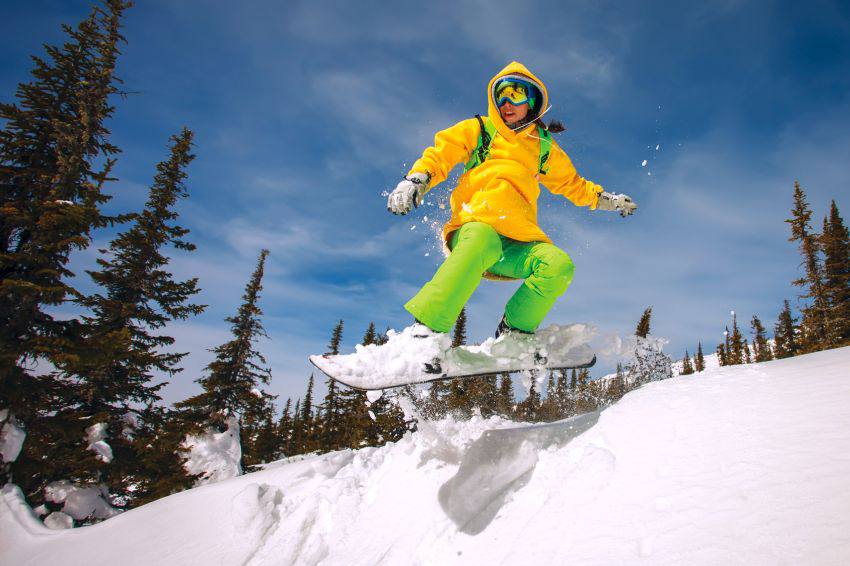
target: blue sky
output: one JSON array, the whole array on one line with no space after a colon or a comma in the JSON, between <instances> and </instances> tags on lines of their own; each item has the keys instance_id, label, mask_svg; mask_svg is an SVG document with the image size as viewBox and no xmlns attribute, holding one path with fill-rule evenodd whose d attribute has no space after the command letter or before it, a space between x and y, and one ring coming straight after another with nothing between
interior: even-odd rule
<instances>
[{"instance_id":1,"label":"blue sky","mask_svg":"<svg viewBox=\"0 0 850 566\"><path fill-rule=\"evenodd\" d=\"M640 207L631 219L584 209L544 192L540 205L540 224L577 264L574 282L545 323L594 322L605 332L630 334L645 306L653 305L653 334L670 338L669 352L677 358L701 341L708 352L717 345L733 308L746 326L753 313L771 327L784 299L794 299L799 260L785 226L795 178L805 187L819 225L833 197L847 219L850 190L850 4L839 2L707 2L691 7L678 2L244 2L188 1L143 1L128 12L119 74L131 96L119 101L111 126L114 142L122 148L110 211L137 210L144 202L155 164L165 157L167 137L185 125L196 131L196 160L190 168L189 200L181 205L182 222L199 251L174 254L173 269L180 277L200 276L203 291L199 300L210 305L204 316L171 327L180 350L193 352L164 394L170 402L193 393L210 349L230 337L223 318L235 312L261 247L271 249L262 301L269 340L259 344L273 369L272 394L300 397L310 370L306 355L324 350L336 320L345 319L344 349L351 350L372 320L381 328L406 326L411 321L401 305L432 275L440 260L437 227L447 217L448 185L435 188L429 205L402 219L385 212L385 195L440 130L486 109L486 82L510 60L520 60L547 83L553 108L548 114L568 127L557 139L582 175L612 191L629 193ZM0 99L10 101L17 83L28 78L31 54L41 54L41 42L62 42L60 23L77 23L88 11L87 1L6 1L0 21ZM480 340L491 334L516 284L484 282L469 304L470 338ZM78 273L90 266L111 233L97 233L95 246L73 258Z\"/></svg>"}]
</instances>

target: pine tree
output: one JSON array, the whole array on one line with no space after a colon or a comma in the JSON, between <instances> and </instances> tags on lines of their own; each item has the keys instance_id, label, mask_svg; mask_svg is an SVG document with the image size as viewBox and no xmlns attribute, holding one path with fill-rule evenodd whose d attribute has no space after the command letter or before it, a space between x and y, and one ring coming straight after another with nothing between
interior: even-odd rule
<instances>
[{"instance_id":1,"label":"pine tree","mask_svg":"<svg viewBox=\"0 0 850 566\"><path fill-rule=\"evenodd\" d=\"M334 328L332 335L331 340L328 346L328 353L331 355L337 355L339 354L342 336L344 326L344 322L341 318Z\"/></svg>"},{"instance_id":2,"label":"pine tree","mask_svg":"<svg viewBox=\"0 0 850 566\"><path fill-rule=\"evenodd\" d=\"M291 456L291 441L293 429L293 422L291 414L292 407L291 398L287 398L280 420L278 422L278 437L280 438L282 454L284 456Z\"/></svg>"},{"instance_id":3,"label":"pine tree","mask_svg":"<svg viewBox=\"0 0 850 566\"><path fill-rule=\"evenodd\" d=\"M514 412L514 408L516 404L513 389L513 384L509 373L503 373L501 377L498 400L498 413L507 418L511 418Z\"/></svg>"},{"instance_id":4,"label":"pine tree","mask_svg":"<svg viewBox=\"0 0 850 566\"><path fill-rule=\"evenodd\" d=\"M258 305L268 250L263 249L260 254L254 271L243 296L243 302L236 315L225 319L231 326L233 339L213 349L216 359L206 367L207 376L196 380L204 388L202 393L175 404L178 409L182 410L185 418L199 427L212 424L222 430L228 416L235 416L241 421L249 413L263 415L274 397L258 389L261 384L270 384L271 371L259 364L266 364L266 360L254 347L254 343L266 334L260 319L262 311Z\"/></svg>"},{"instance_id":5,"label":"pine tree","mask_svg":"<svg viewBox=\"0 0 850 566\"><path fill-rule=\"evenodd\" d=\"M820 245L824 253L824 292L830 315L827 331L827 346L841 346L850 344L850 236L834 200L831 203L829 216L824 219L824 226L820 241Z\"/></svg>"},{"instance_id":6,"label":"pine tree","mask_svg":"<svg viewBox=\"0 0 850 566\"><path fill-rule=\"evenodd\" d=\"M699 341L697 353L695 357L694 364L694 368L696 372L701 372L705 370L705 360L701 345Z\"/></svg>"},{"instance_id":7,"label":"pine tree","mask_svg":"<svg viewBox=\"0 0 850 566\"><path fill-rule=\"evenodd\" d=\"M518 419L528 422L535 422L539 420L539 414L541 403L541 398L537 388L536 379L532 379L531 385L527 397L517 407Z\"/></svg>"},{"instance_id":8,"label":"pine tree","mask_svg":"<svg viewBox=\"0 0 850 566\"><path fill-rule=\"evenodd\" d=\"M724 366L729 365L727 359L727 352L724 344L722 343L717 346L716 353L717 357L719 366Z\"/></svg>"},{"instance_id":9,"label":"pine tree","mask_svg":"<svg viewBox=\"0 0 850 566\"><path fill-rule=\"evenodd\" d=\"M625 388L625 375L622 364L618 362L617 366L615 376L611 381L606 392L606 399L608 403L613 403L623 397L626 391Z\"/></svg>"},{"instance_id":10,"label":"pine tree","mask_svg":"<svg viewBox=\"0 0 850 566\"><path fill-rule=\"evenodd\" d=\"M558 407L556 399L556 394L555 375L554 371L549 370L548 375L546 391L546 397L542 400L539 411L538 419L544 422L550 422L558 419Z\"/></svg>"},{"instance_id":11,"label":"pine tree","mask_svg":"<svg viewBox=\"0 0 850 566\"><path fill-rule=\"evenodd\" d=\"M340 419L336 384L335 380L328 378L326 382L327 393L319 409L322 424L321 431L321 439L317 447L323 451L331 451L340 447ZM341 319L334 328L327 352L332 355L338 355L342 337L344 323Z\"/></svg>"},{"instance_id":12,"label":"pine tree","mask_svg":"<svg viewBox=\"0 0 850 566\"><path fill-rule=\"evenodd\" d=\"M683 361L682 370L679 375L690 375L694 373L694 369L692 364L690 358L688 351L686 349L685 354Z\"/></svg>"},{"instance_id":13,"label":"pine tree","mask_svg":"<svg viewBox=\"0 0 850 566\"><path fill-rule=\"evenodd\" d=\"M727 359L728 365L739 365L745 363L745 348L744 339L737 324L737 318L736 313L732 311L733 326L731 335L727 334L728 338L727 351Z\"/></svg>"},{"instance_id":14,"label":"pine tree","mask_svg":"<svg viewBox=\"0 0 850 566\"><path fill-rule=\"evenodd\" d=\"M794 191L794 206L792 210L792 218L785 221L791 226L790 242L799 242L798 247L802 260L805 276L794 281L793 284L804 289L801 299L811 299L811 303L802 309L803 349L807 351L814 351L822 348L826 342L829 312L823 277L823 269L819 255L820 249L819 235L813 233L810 223L812 213L806 200L805 192L795 180Z\"/></svg>"},{"instance_id":15,"label":"pine tree","mask_svg":"<svg viewBox=\"0 0 850 566\"><path fill-rule=\"evenodd\" d=\"M351 389L342 389L337 391L337 395L341 430L341 446L357 449L367 443L367 436L373 425L369 412L368 399L363 391ZM375 326L372 321L367 329L360 343L365 346L377 343L378 336L375 330Z\"/></svg>"},{"instance_id":16,"label":"pine tree","mask_svg":"<svg viewBox=\"0 0 850 566\"><path fill-rule=\"evenodd\" d=\"M301 399L298 397L292 415L291 431L286 453L290 456L304 453L304 428L301 419Z\"/></svg>"},{"instance_id":17,"label":"pine tree","mask_svg":"<svg viewBox=\"0 0 850 566\"><path fill-rule=\"evenodd\" d=\"M77 383L78 399L76 410L80 420L79 435L83 436L84 423L106 423L109 443L116 457L113 463L98 463L93 469L87 456L80 461L75 476L80 480L106 484L113 495L128 501L136 488L127 482L132 476L134 485L139 481L140 460L146 448L123 433L127 413L133 413L137 421L144 414L159 414L137 408L150 406L160 400L158 392L166 383L152 383L154 370L171 376L182 370L177 365L186 354L164 351L175 343L175 339L158 331L174 319L184 319L202 312L205 306L187 303L198 292L197 277L180 283L165 269L169 261L162 249L168 245L187 251L194 251L194 245L182 239L189 231L171 223L179 216L174 210L178 199L187 197L185 169L194 157L191 153L192 132L184 128L180 135L171 136L170 159L160 163L144 209L135 219L131 228L117 236L103 252L108 259L98 259L99 272L87 272L105 293L78 297L77 303L91 310L94 316L84 316L79 339L76 343L77 354L57 364L64 378Z\"/></svg>"},{"instance_id":18,"label":"pine tree","mask_svg":"<svg viewBox=\"0 0 850 566\"><path fill-rule=\"evenodd\" d=\"M598 400L593 394L592 388L590 382L589 370L583 369L578 372L578 378L576 402L576 413L581 414L592 411L597 409L599 405Z\"/></svg>"},{"instance_id":19,"label":"pine tree","mask_svg":"<svg viewBox=\"0 0 850 566\"><path fill-rule=\"evenodd\" d=\"M635 332L636 336L643 338L647 338L650 333L650 325L652 312L652 308L650 305L643 313L640 319Z\"/></svg>"},{"instance_id":20,"label":"pine tree","mask_svg":"<svg viewBox=\"0 0 850 566\"><path fill-rule=\"evenodd\" d=\"M567 370L564 369L559 371L556 387L556 401L558 409L558 418L564 418L568 416L568 412L567 407L569 399L569 394L568 375Z\"/></svg>"},{"instance_id":21,"label":"pine tree","mask_svg":"<svg viewBox=\"0 0 850 566\"><path fill-rule=\"evenodd\" d=\"M773 354L771 350L770 345L765 334L765 330L758 316L754 315L751 322L753 337L753 345L755 362L758 363L768 361L773 359Z\"/></svg>"},{"instance_id":22,"label":"pine tree","mask_svg":"<svg viewBox=\"0 0 850 566\"><path fill-rule=\"evenodd\" d=\"M73 273L67 268L71 253L89 246L93 230L125 218L104 216L100 207L111 198L102 191L110 176L119 149L109 141L110 134L105 124L115 110L109 99L118 92L119 79L114 75L120 45L124 40L120 31L123 14L130 4L121 0L106 0L104 7L96 7L78 27L62 26L68 38L61 46L44 45L48 57L33 57L32 82L18 84L16 95L19 104L0 104L0 261L0 410L6 410L27 432L26 442L16 462L0 466L0 483L5 483L12 473L29 498L42 484L39 469L52 448L71 442L77 444L75 419L65 414L65 409L74 405L75 385L61 380L54 374L32 371L41 359L56 365L74 356L69 342L79 331L78 321L56 319L48 310L79 294L72 284Z\"/></svg>"},{"instance_id":23,"label":"pine tree","mask_svg":"<svg viewBox=\"0 0 850 566\"><path fill-rule=\"evenodd\" d=\"M314 376L312 373L309 378L306 392L301 407L301 422L303 429L303 443L301 448L302 452L312 452L315 448L315 427L313 409L313 400Z\"/></svg>"},{"instance_id":24,"label":"pine tree","mask_svg":"<svg viewBox=\"0 0 850 566\"><path fill-rule=\"evenodd\" d=\"M137 451L135 467L125 481L133 485L132 500L135 507L193 487L201 475L189 475L185 468L187 454L180 447L185 438L185 432L179 420L172 411L157 405L152 405L144 408L145 412L138 421L142 424L133 428L134 446L143 448Z\"/></svg>"},{"instance_id":25,"label":"pine tree","mask_svg":"<svg viewBox=\"0 0 850 566\"><path fill-rule=\"evenodd\" d=\"M240 433L243 456L242 464L245 468L274 461L280 458L283 454L282 448L283 444L279 429L274 421L274 403L263 403L255 410L251 411L246 414L240 427Z\"/></svg>"},{"instance_id":26,"label":"pine tree","mask_svg":"<svg viewBox=\"0 0 850 566\"><path fill-rule=\"evenodd\" d=\"M791 357L800 354L800 349L797 337L797 319L792 315L788 299L785 300L783 309L780 313L776 324L774 328L774 341L775 355L778 359Z\"/></svg>"},{"instance_id":27,"label":"pine tree","mask_svg":"<svg viewBox=\"0 0 850 566\"><path fill-rule=\"evenodd\" d=\"M447 411L454 413L459 416L469 417L471 413L473 404L471 390L475 384L475 380L455 378L449 381L448 386L448 390L445 395L445 403ZM463 308L455 323L452 340L452 347L457 347L466 344L467 334L466 328L467 324L467 320L465 308Z\"/></svg>"}]
</instances>

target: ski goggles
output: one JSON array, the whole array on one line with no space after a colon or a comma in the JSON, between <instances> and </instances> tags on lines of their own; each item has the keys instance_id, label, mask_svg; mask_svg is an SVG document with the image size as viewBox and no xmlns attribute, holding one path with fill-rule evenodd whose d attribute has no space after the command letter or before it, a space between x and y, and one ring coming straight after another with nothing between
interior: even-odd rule
<instances>
[{"instance_id":1,"label":"ski goggles","mask_svg":"<svg viewBox=\"0 0 850 566\"><path fill-rule=\"evenodd\" d=\"M534 108L534 102L533 87L530 83L512 78L499 80L494 87L495 98L497 107L501 108L507 101L516 106L528 103L530 108Z\"/></svg>"}]
</instances>

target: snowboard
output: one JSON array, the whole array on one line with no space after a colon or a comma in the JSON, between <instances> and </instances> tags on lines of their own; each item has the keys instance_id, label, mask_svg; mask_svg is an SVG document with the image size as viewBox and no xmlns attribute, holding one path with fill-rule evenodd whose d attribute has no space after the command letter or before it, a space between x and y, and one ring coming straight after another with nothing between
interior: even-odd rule
<instances>
[{"instance_id":1,"label":"snowboard","mask_svg":"<svg viewBox=\"0 0 850 566\"><path fill-rule=\"evenodd\" d=\"M362 390L376 390L457 378L468 379L502 373L529 371L569 370L592 367L596 361L596 356L588 343L595 329L582 323L563 326L553 325L532 335L509 333L478 344L452 347L448 335L417 336L411 326L399 333L390 330L388 343L380 345L358 345L354 354L314 355L309 357L310 362L329 377L346 386Z\"/></svg>"}]
</instances>

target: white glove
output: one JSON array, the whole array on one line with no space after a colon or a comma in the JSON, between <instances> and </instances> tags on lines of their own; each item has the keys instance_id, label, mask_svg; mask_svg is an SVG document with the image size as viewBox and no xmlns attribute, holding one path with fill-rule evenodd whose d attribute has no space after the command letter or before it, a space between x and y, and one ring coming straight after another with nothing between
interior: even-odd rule
<instances>
[{"instance_id":1,"label":"white glove","mask_svg":"<svg viewBox=\"0 0 850 566\"><path fill-rule=\"evenodd\" d=\"M628 216L635 212L637 206L629 196L624 194L616 194L603 191L599 195L597 206L597 210L610 211L619 211L622 217Z\"/></svg>"},{"instance_id":2,"label":"white glove","mask_svg":"<svg viewBox=\"0 0 850 566\"><path fill-rule=\"evenodd\" d=\"M388 197L387 205L387 209L394 214L399 214L404 215L410 212L413 207L418 207L429 189L430 175L426 173L421 173L417 172L410 175L402 180Z\"/></svg>"}]
</instances>

